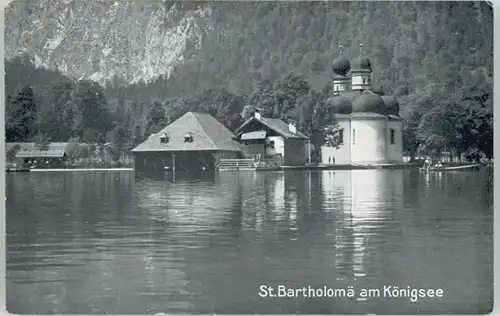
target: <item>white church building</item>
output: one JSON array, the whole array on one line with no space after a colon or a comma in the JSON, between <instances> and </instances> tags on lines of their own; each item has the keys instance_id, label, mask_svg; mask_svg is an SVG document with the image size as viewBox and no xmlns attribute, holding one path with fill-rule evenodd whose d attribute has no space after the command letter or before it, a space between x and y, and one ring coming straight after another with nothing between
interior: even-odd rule
<instances>
[{"instance_id":1,"label":"white church building","mask_svg":"<svg viewBox=\"0 0 500 316\"><path fill-rule=\"evenodd\" d=\"M363 56L353 62L352 68L349 60L341 55L333 61L332 68L335 75L333 81L334 96L328 99L326 105L327 111L334 116L338 124L339 130L338 134L340 143L337 148L325 145L321 147L321 164L358 164L391 163L403 162L403 146L402 141L403 121L399 114L399 105L397 99L392 96L382 96L372 91L371 82L372 69L370 60Z\"/></svg>"}]
</instances>

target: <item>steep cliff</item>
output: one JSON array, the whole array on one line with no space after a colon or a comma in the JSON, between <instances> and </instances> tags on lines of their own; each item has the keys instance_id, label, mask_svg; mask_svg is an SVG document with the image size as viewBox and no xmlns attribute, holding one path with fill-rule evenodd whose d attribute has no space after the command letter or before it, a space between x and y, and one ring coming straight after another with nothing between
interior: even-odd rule
<instances>
[{"instance_id":1,"label":"steep cliff","mask_svg":"<svg viewBox=\"0 0 500 316\"><path fill-rule=\"evenodd\" d=\"M143 90L141 81L153 83L148 86L148 94L158 98L169 97L213 87L224 87L234 92L248 94L263 80L274 81L291 72L308 75L309 81L314 87L319 81L319 88L330 80L331 63L338 54L338 45L343 44L345 56L354 59L361 54L359 45L363 44L363 54L370 57L373 68L373 83L391 94L397 86L406 85L412 91L423 89L430 85L442 84L451 91L457 86L469 85L479 76L482 81L491 81L493 65L493 16L491 7L482 2L345 2L337 1L305 2L169 2L157 0L128 1L88 0L42 0L38 1L13 1L6 9L5 51L7 58L26 53L37 66L56 68L71 77L95 80L102 84L111 83L115 86L138 83L137 89Z\"/></svg>"},{"instance_id":2,"label":"steep cliff","mask_svg":"<svg viewBox=\"0 0 500 316\"><path fill-rule=\"evenodd\" d=\"M83 1L65 0L59 1L49 0L39 1L13 1L6 9L5 51L7 59L22 54L28 54L37 67L55 68L72 77L89 79L103 83L115 76L120 77L128 82L147 81L157 77L161 74L169 74L173 66L183 61L186 48L190 45L198 49L202 35L208 29L211 12L210 7L202 5L194 10L183 10L180 5L173 5L157 0L133 1L123 0L109 1L89 0Z\"/></svg>"},{"instance_id":3,"label":"steep cliff","mask_svg":"<svg viewBox=\"0 0 500 316\"><path fill-rule=\"evenodd\" d=\"M299 127L321 143L323 126L331 125L333 120L324 115L331 90L332 61L339 55L339 44L345 48L343 54L353 62L362 55L370 59L373 87L389 94L407 91L399 97L400 113L405 119L405 150L413 154L422 143L433 150L456 147L458 139L471 139L471 144L460 143L464 151L491 153L492 132L493 15L491 6L483 2L336 1L176 2L117 0L40 0L36 1L13 1L6 9L5 51L8 59L6 65L6 117L8 138L12 141L20 141L42 136L52 140L64 141L75 137L86 142L110 140L122 149L159 127L151 123L157 116L154 105L165 110L165 119L174 119L189 110L208 112L232 129L240 123L241 113L252 107L259 107L272 117L290 117L299 122ZM25 120L38 122L27 132ZM456 126L462 125L462 132L458 133ZM19 136L19 128L26 132Z\"/></svg>"}]
</instances>

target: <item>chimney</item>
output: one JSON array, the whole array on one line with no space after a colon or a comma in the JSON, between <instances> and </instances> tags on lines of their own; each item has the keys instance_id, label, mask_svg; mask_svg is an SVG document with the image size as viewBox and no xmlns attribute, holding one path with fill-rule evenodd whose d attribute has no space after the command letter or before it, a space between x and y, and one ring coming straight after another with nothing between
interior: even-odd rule
<instances>
[{"instance_id":1,"label":"chimney","mask_svg":"<svg viewBox=\"0 0 500 316\"><path fill-rule=\"evenodd\" d=\"M256 119L261 119L261 113L260 109L255 109L254 116Z\"/></svg>"},{"instance_id":2,"label":"chimney","mask_svg":"<svg viewBox=\"0 0 500 316\"><path fill-rule=\"evenodd\" d=\"M293 133L294 134L298 133L297 132L296 123L294 121L290 120L289 123L289 131Z\"/></svg>"}]
</instances>

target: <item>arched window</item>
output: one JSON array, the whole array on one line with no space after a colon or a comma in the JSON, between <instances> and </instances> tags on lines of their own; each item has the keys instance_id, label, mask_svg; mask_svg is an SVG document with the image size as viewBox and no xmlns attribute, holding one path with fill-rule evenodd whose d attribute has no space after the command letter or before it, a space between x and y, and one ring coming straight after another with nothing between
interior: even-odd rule
<instances>
[{"instance_id":1,"label":"arched window","mask_svg":"<svg viewBox=\"0 0 500 316\"><path fill-rule=\"evenodd\" d=\"M393 145L395 144L395 129L390 129L390 144Z\"/></svg>"}]
</instances>

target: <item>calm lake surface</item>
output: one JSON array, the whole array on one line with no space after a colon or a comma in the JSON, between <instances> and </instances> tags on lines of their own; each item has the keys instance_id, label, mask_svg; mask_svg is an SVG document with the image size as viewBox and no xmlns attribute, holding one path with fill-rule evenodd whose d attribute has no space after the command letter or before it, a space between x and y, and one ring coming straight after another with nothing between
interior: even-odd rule
<instances>
[{"instance_id":1,"label":"calm lake surface","mask_svg":"<svg viewBox=\"0 0 500 316\"><path fill-rule=\"evenodd\" d=\"M361 170L351 171L221 173L198 178L177 175L174 183L169 176L138 178L131 172L39 172L6 174L7 308L10 313L149 314L159 313L305 313L309 314L398 313L402 314L427 313L475 314L490 311L493 303L493 209L491 196L485 192L486 176L479 172L454 172L426 175L414 170ZM265 298L258 295L262 285L296 288L306 287L347 289L351 285L357 295L353 298ZM365 299L358 297L362 288L382 289L389 285L401 287L443 289L443 297L422 299L380 297Z\"/></svg>"}]
</instances>

